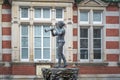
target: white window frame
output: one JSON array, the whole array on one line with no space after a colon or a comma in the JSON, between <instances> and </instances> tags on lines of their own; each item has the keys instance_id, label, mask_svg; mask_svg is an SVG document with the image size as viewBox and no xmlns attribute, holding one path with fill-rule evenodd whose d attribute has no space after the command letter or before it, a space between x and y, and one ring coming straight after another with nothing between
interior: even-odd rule
<instances>
[{"instance_id":1,"label":"white window frame","mask_svg":"<svg viewBox=\"0 0 120 80\"><path fill-rule=\"evenodd\" d=\"M97 11L93 10L93 19L92 17L93 21L93 24L102 24L103 22L103 11ZM94 12L100 12L101 14L101 21L94 21Z\"/></svg>"},{"instance_id":2,"label":"white window frame","mask_svg":"<svg viewBox=\"0 0 120 80\"><path fill-rule=\"evenodd\" d=\"M101 39L101 59L93 59L93 62L101 62L103 58L102 59L103 51L103 47L102 42L103 44L103 40L102 37L103 38L102 34L103 36L103 31L102 27L93 27L93 29L101 29L101 38L98 38ZM93 55L94 53L94 46L93 48ZM93 39L92 42L94 39L93 37ZM94 33L93 32L93 34L94 34Z\"/></svg>"},{"instance_id":3,"label":"white window frame","mask_svg":"<svg viewBox=\"0 0 120 80\"><path fill-rule=\"evenodd\" d=\"M51 20L51 8L47 7L34 7L34 13L33 17L34 15L34 20ZM43 10L44 8L48 8L50 11L50 18L43 18ZM41 10L41 17L39 18L35 18L35 10L36 8L40 8Z\"/></svg>"},{"instance_id":4,"label":"white window frame","mask_svg":"<svg viewBox=\"0 0 120 80\"><path fill-rule=\"evenodd\" d=\"M79 23L82 24L89 24L90 22L90 10L79 10ZM81 14L80 13L82 12L88 12L88 21L82 21L80 20L80 16Z\"/></svg>"},{"instance_id":5,"label":"white window frame","mask_svg":"<svg viewBox=\"0 0 120 80\"><path fill-rule=\"evenodd\" d=\"M90 30L89 32L89 27L80 27L79 30L82 28L83 29L88 29L88 50L87 48L88 52L88 59L81 59L80 57L81 55L80 50L81 50L80 46L79 47L79 58L80 62L89 62L90 57L90 53L89 49L90 51L89 42L89 38L90 34L89 36ZM80 45L80 40L82 38L79 38L79 45ZM79 31L79 35L80 37L80 33ZM84 38L83 37L83 39L84 39ZM83 48L83 50L84 50L84 49Z\"/></svg>"},{"instance_id":6,"label":"white window frame","mask_svg":"<svg viewBox=\"0 0 120 80\"><path fill-rule=\"evenodd\" d=\"M41 59L35 59L35 49L34 40L35 42L34 38L35 40L34 31L36 25L34 25L33 32L33 44L34 48L33 46L34 59L35 62L42 61L51 61L51 33L50 36L50 59L44 59L43 56L43 48L44 50L43 43L43 37L44 39L43 32L44 31L43 28L45 26L41 25L37 25L41 27L42 27L41 34L41 53L42 51L41 55ZM51 27L51 26L50 25L50 27Z\"/></svg>"},{"instance_id":7,"label":"white window frame","mask_svg":"<svg viewBox=\"0 0 120 80\"><path fill-rule=\"evenodd\" d=\"M29 20L30 18L30 8L28 7L20 7L20 19L23 20ZM22 18L22 13L21 15L22 9L23 8L28 8L28 18Z\"/></svg>"},{"instance_id":8,"label":"white window frame","mask_svg":"<svg viewBox=\"0 0 120 80\"><path fill-rule=\"evenodd\" d=\"M22 49L22 44L21 40L22 38L21 33L22 35L21 31L22 25L26 25L25 24L21 24L20 27L20 59L21 61L25 61L26 62L27 61L28 63L29 59L29 52L30 54L29 45L29 25L27 25L28 29L28 58L26 59L22 59L22 52L21 47Z\"/></svg>"},{"instance_id":9,"label":"white window frame","mask_svg":"<svg viewBox=\"0 0 120 80\"><path fill-rule=\"evenodd\" d=\"M55 16L56 20L58 21L62 20L63 22L64 18L64 8L56 8L55 11ZM56 14L56 9L62 9L62 18L56 18L57 17Z\"/></svg>"}]
</instances>

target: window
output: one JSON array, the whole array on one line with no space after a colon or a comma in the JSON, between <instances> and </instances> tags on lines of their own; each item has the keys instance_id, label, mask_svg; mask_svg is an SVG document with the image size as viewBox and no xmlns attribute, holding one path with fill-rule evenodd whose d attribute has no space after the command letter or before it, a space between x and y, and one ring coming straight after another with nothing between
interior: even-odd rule
<instances>
[{"instance_id":1,"label":"window","mask_svg":"<svg viewBox=\"0 0 120 80\"><path fill-rule=\"evenodd\" d=\"M25 7L22 7L20 13L20 18L23 19L29 19L29 8Z\"/></svg>"},{"instance_id":2,"label":"window","mask_svg":"<svg viewBox=\"0 0 120 80\"><path fill-rule=\"evenodd\" d=\"M102 24L102 12L100 11L93 11L93 23L96 24Z\"/></svg>"},{"instance_id":3,"label":"window","mask_svg":"<svg viewBox=\"0 0 120 80\"><path fill-rule=\"evenodd\" d=\"M35 15L34 13L35 18L39 18L37 19L41 18L41 8L35 8Z\"/></svg>"},{"instance_id":4,"label":"window","mask_svg":"<svg viewBox=\"0 0 120 80\"><path fill-rule=\"evenodd\" d=\"M94 27L93 32L93 47L94 59L97 59L95 60L101 59L101 29L95 29Z\"/></svg>"},{"instance_id":5,"label":"window","mask_svg":"<svg viewBox=\"0 0 120 80\"><path fill-rule=\"evenodd\" d=\"M89 56L88 51L89 53L88 49L89 51L88 46L88 29L86 28L80 28L80 59L85 61L88 60Z\"/></svg>"},{"instance_id":6,"label":"window","mask_svg":"<svg viewBox=\"0 0 120 80\"><path fill-rule=\"evenodd\" d=\"M79 35L80 35L79 38L79 57L81 62L91 62L89 61L97 62L102 61L102 57L103 53L102 53L103 51L102 50L104 46L102 44L103 40L103 36L102 38L104 27L102 26L98 26L104 24L102 23L103 19L102 17L103 15L103 11L95 10L91 11L93 10L88 10L91 12L85 11L87 10L83 11L84 10L80 11L80 20L79 24L80 22ZM89 17L91 18L90 21L91 20L89 24L91 25L86 25L81 23L89 22ZM92 16L94 17L91 17Z\"/></svg>"},{"instance_id":7,"label":"window","mask_svg":"<svg viewBox=\"0 0 120 80\"><path fill-rule=\"evenodd\" d=\"M56 19L60 20L58 19L63 19L64 16L62 15L64 15L63 10L62 8L57 8L56 11Z\"/></svg>"},{"instance_id":8,"label":"window","mask_svg":"<svg viewBox=\"0 0 120 80\"><path fill-rule=\"evenodd\" d=\"M20 51L21 55L21 60L25 61L24 60L26 61L27 60L29 59L29 53L28 55L29 51L29 38L28 40L29 36L28 25L21 25L21 39L20 37L21 47L20 45L21 53Z\"/></svg>"},{"instance_id":9,"label":"window","mask_svg":"<svg viewBox=\"0 0 120 80\"><path fill-rule=\"evenodd\" d=\"M51 17L51 12L50 8L34 8L34 16L35 20L40 19L50 19Z\"/></svg>"},{"instance_id":10,"label":"window","mask_svg":"<svg viewBox=\"0 0 120 80\"><path fill-rule=\"evenodd\" d=\"M89 11L80 11L80 19L79 17L80 21L81 24L87 24L85 23L89 24Z\"/></svg>"},{"instance_id":11,"label":"window","mask_svg":"<svg viewBox=\"0 0 120 80\"><path fill-rule=\"evenodd\" d=\"M93 28L93 30L90 30L90 28L86 28L82 27L80 29L80 60L83 61L89 61L90 57L90 55L89 57L91 50L93 53L93 61L101 61L102 57L101 58L102 50L101 52L102 48L101 50L102 44L102 38L101 40L102 37L101 36L102 32L101 34L102 29L100 28ZM92 46L93 44L93 48ZM91 36L92 35L94 36Z\"/></svg>"},{"instance_id":12,"label":"window","mask_svg":"<svg viewBox=\"0 0 120 80\"><path fill-rule=\"evenodd\" d=\"M35 55L34 59L37 60L50 60L50 32L45 33L44 30L50 28L50 26L44 25L35 25L34 28L34 57Z\"/></svg>"}]
</instances>

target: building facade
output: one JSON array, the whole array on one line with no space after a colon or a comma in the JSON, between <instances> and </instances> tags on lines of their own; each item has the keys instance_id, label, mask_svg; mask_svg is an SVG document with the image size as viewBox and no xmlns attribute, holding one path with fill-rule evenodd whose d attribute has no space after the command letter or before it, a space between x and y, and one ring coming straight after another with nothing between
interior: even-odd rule
<instances>
[{"instance_id":1,"label":"building facade","mask_svg":"<svg viewBox=\"0 0 120 80\"><path fill-rule=\"evenodd\" d=\"M56 50L57 46L55 37L52 37L50 32L45 33L45 29L56 27L55 23L59 21L64 21L66 25L65 30L66 30L64 51L63 52L65 55L68 63L68 67L75 67L79 68L79 80L98 80L96 79L104 80L119 80L120 78L120 41L120 3L104 0L47 0L0 0L0 18L1 16L0 25L0 79L15 80L31 80L42 79L41 68L45 67L48 68L53 67L57 62Z\"/></svg>"}]
</instances>

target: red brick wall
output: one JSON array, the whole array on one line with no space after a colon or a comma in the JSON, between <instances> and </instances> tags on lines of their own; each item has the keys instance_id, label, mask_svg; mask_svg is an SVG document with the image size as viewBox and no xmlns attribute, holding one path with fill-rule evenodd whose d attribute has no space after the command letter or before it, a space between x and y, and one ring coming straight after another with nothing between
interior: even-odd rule
<instances>
[{"instance_id":1,"label":"red brick wall","mask_svg":"<svg viewBox=\"0 0 120 80\"><path fill-rule=\"evenodd\" d=\"M106 16L106 24L119 24L119 16Z\"/></svg>"},{"instance_id":2,"label":"red brick wall","mask_svg":"<svg viewBox=\"0 0 120 80\"><path fill-rule=\"evenodd\" d=\"M115 5L111 5L107 7L106 10L109 11L119 11L119 7Z\"/></svg>"},{"instance_id":3,"label":"red brick wall","mask_svg":"<svg viewBox=\"0 0 120 80\"><path fill-rule=\"evenodd\" d=\"M2 35L11 35L11 28L9 27L4 28L6 27L2 28Z\"/></svg>"},{"instance_id":4,"label":"red brick wall","mask_svg":"<svg viewBox=\"0 0 120 80\"><path fill-rule=\"evenodd\" d=\"M11 14L2 14L2 21L5 22L10 22L11 20Z\"/></svg>"},{"instance_id":5,"label":"red brick wall","mask_svg":"<svg viewBox=\"0 0 120 80\"><path fill-rule=\"evenodd\" d=\"M0 66L0 75L7 75L11 74L11 67L4 67Z\"/></svg>"},{"instance_id":6,"label":"red brick wall","mask_svg":"<svg viewBox=\"0 0 120 80\"><path fill-rule=\"evenodd\" d=\"M106 36L119 36L119 29L106 29Z\"/></svg>"},{"instance_id":7,"label":"red brick wall","mask_svg":"<svg viewBox=\"0 0 120 80\"><path fill-rule=\"evenodd\" d=\"M73 41L73 49L78 49L78 42L77 41Z\"/></svg>"},{"instance_id":8,"label":"red brick wall","mask_svg":"<svg viewBox=\"0 0 120 80\"><path fill-rule=\"evenodd\" d=\"M77 60L77 54L73 54L73 62L76 62Z\"/></svg>"},{"instance_id":9,"label":"red brick wall","mask_svg":"<svg viewBox=\"0 0 120 80\"><path fill-rule=\"evenodd\" d=\"M107 54L107 61L119 61L119 54Z\"/></svg>"},{"instance_id":10,"label":"red brick wall","mask_svg":"<svg viewBox=\"0 0 120 80\"><path fill-rule=\"evenodd\" d=\"M102 66L80 66L79 69L80 67L79 73L82 74L120 74L120 67L116 67L118 66L114 67Z\"/></svg>"},{"instance_id":11,"label":"red brick wall","mask_svg":"<svg viewBox=\"0 0 120 80\"><path fill-rule=\"evenodd\" d=\"M78 32L77 30L79 30L77 28L73 28L73 36L77 36Z\"/></svg>"},{"instance_id":12,"label":"red brick wall","mask_svg":"<svg viewBox=\"0 0 120 80\"><path fill-rule=\"evenodd\" d=\"M75 16L73 16L73 21L74 23L78 23L78 16L73 15Z\"/></svg>"},{"instance_id":13,"label":"red brick wall","mask_svg":"<svg viewBox=\"0 0 120 80\"><path fill-rule=\"evenodd\" d=\"M2 41L2 48L11 48L11 41Z\"/></svg>"},{"instance_id":14,"label":"red brick wall","mask_svg":"<svg viewBox=\"0 0 120 80\"><path fill-rule=\"evenodd\" d=\"M3 54L2 57L3 61L7 61L10 62L11 60L11 54Z\"/></svg>"},{"instance_id":15,"label":"red brick wall","mask_svg":"<svg viewBox=\"0 0 120 80\"><path fill-rule=\"evenodd\" d=\"M106 49L119 49L119 42L117 41L106 41Z\"/></svg>"},{"instance_id":16,"label":"red brick wall","mask_svg":"<svg viewBox=\"0 0 120 80\"><path fill-rule=\"evenodd\" d=\"M13 65L12 68L12 75L35 75L35 66L33 65L23 65L25 64L21 65L17 64L19 65Z\"/></svg>"}]
</instances>

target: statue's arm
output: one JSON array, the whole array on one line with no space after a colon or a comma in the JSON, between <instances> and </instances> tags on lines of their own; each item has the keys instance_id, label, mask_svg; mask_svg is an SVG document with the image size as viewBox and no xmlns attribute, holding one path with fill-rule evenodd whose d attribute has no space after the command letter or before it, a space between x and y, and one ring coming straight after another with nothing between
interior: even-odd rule
<instances>
[{"instance_id":1,"label":"statue's arm","mask_svg":"<svg viewBox=\"0 0 120 80\"><path fill-rule=\"evenodd\" d=\"M52 29L51 32L52 36L56 36L56 35Z\"/></svg>"}]
</instances>

